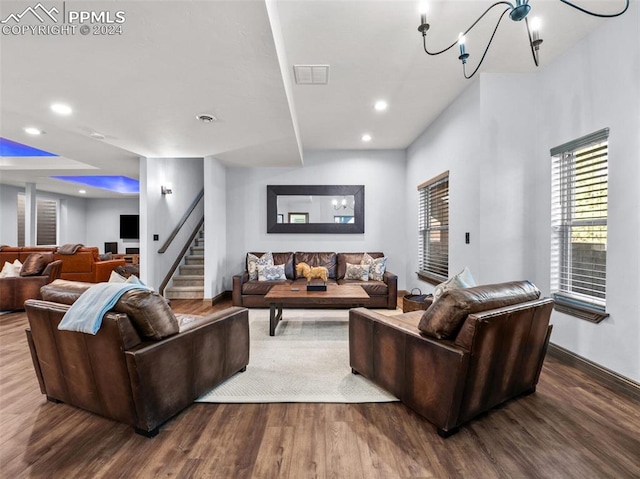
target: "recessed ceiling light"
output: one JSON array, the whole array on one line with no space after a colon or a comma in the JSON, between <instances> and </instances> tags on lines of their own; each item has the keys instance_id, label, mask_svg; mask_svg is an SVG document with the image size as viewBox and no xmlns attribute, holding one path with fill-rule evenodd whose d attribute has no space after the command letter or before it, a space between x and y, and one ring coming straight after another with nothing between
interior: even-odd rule
<instances>
[{"instance_id":1,"label":"recessed ceiling light","mask_svg":"<svg viewBox=\"0 0 640 479\"><path fill-rule=\"evenodd\" d=\"M217 121L217 119L214 115L210 114L200 114L196 116L197 117L195 118L204 123L211 123Z\"/></svg>"},{"instance_id":2,"label":"recessed ceiling light","mask_svg":"<svg viewBox=\"0 0 640 479\"><path fill-rule=\"evenodd\" d=\"M34 127L27 127L23 130L27 133L31 135L40 135L44 133L45 132Z\"/></svg>"},{"instance_id":3,"label":"recessed ceiling light","mask_svg":"<svg viewBox=\"0 0 640 479\"><path fill-rule=\"evenodd\" d=\"M78 193L82 194L86 194L86 190L82 189L78 191L80 192Z\"/></svg>"},{"instance_id":4,"label":"recessed ceiling light","mask_svg":"<svg viewBox=\"0 0 640 479\"><path fill-rule=\"evenodd\" d=\"M382 111L386 110L388 106L387 102L383 100L378 100L374 105L375 110L378 111Z\"/></svg>"},{"instance_id":5,"label":"recessed ceiling light","mask_svg":"<svg viewBox=\"0 0 640 479\"><path fill-rule=\"evenodd\" d=\"M371 141L372 138L371 135L367 134L363 134L361 138L361 139L363 142L367 142Z\"/></svg>"},{"instance_id":6,"label":"recessed ceiling light","mask_svg":"<svg viewBox=\"0 0 640 479\"><path fill-rule=\"evenodd\" d=\"M69 106L65 104L59 103L55 103L51 105L51 110L56 113L62 115L70 115L72 112L72 108Z\"/></svg>"},{"instance_id":7,"label":"recessed ceiling light","mask_svg":"<svg viewBox=\"0 0 640 479\"><path fill-rule=\"evenodd\" d=\"M100 140L104 140L105 138L106 137L102 134L97 132L92 132L91 134L90 132L90 137L94 139Z\"/></svg>"}]
</instances>

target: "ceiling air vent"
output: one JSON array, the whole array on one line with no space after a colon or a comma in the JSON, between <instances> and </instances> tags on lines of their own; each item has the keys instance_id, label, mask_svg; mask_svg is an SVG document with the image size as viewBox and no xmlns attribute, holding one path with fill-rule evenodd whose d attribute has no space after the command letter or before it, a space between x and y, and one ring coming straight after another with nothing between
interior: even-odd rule
<instances>
[{"instance_id":1,"label":"ceiling air vent","mask_svg":"<svg viewBox=\"0 0 640 479\"><path fill-rule=\"evenodd\" d=\"M304 85L309 84L328 84L329 70L329 65L294 65L294 75L296 84Z\"/></svg>"},{"instance_id":2,"label":"ceiling air vent","mask_svg":"<svg viewBox=\"0 0 640 479\"><path fill-rule=\"evenodd\" d=\"M211 123L217 121L217 119L214 115L205 113L204 114L200 114L196 116L197 117L195 118L204 123Z\"/></svg>"}]
</instances>

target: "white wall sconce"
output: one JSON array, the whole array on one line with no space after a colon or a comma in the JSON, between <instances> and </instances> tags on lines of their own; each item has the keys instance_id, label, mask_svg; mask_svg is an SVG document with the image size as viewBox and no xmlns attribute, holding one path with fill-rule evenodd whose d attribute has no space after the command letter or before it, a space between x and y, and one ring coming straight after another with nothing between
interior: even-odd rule
<instances>
[{"instance_id":1,"label":"white wall sconce","mask_svg":"<svg viewBox=\"0 0 640 479\"><path fill-rule=\"evenodd\" d=\"M166 185L162 185L161 187L161 191L162 195L165 195L172 194L172 184L168 183Z\"/></svg>"}]
</instances>

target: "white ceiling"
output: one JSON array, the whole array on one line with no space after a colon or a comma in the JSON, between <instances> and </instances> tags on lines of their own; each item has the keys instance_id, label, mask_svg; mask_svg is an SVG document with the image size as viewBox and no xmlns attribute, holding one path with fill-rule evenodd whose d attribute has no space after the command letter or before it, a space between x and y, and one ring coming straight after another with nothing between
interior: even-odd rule
<instances>
[{"instance_id":1,"label":"white ceiling","mask_svg":"<svg viewBox=\"0 0 640 479\"><path fill-rule=\"evenodd\" d=\"M84 2L84 8L126 12L122 35L109 36L77 35L62 36L0 35L0 136L61 155L59 159L3 159L0 163L0 183L19 185L35 181L38 189L79 196L78 187L47 178L51 175L121 174L138 179L138 157L217 157L226 164L240 166L291 166L304 164L300 149L405 149L471 82L463 78L456 48L435 58L423 53L417 2L359 0L187 1ZM532 14L543 18L541 68L603 22L564 6L559 0L531 0ZM530 72L534 70L524 25L505 18L480 72ZM452 42L491 2L448 1L430 1L428 43L434 49ZM293 64L330 64L328 85L294 85ZM474 68L497 18L494 14L468 36L469 66ZM0 2L0 19L23 11L28 2ZM581 4L605 12L614 10L625 2L581 0ZM48 109L53 101L67 102L75 110L70 117L59 117ZM198 113L213 113L219 121L205 125L194 118ZM388 100L389 110L379 114L372 108L376 99ZM47 133L35 138L23 132L25 126L41 127ZM88 197L121 196L86 187ZM365 131L374 138L366 145L359 139ZM104 141L89 138L91 131L105 135ZM43 2L49 7L63 2Z\"/></svg>"}]
</instances>

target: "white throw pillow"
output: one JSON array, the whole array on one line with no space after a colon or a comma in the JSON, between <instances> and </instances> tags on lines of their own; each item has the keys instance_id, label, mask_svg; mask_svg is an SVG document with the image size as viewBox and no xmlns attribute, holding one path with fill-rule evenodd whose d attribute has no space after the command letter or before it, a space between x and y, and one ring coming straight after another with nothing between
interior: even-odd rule
<instances>
[{"instance_id":1,"label":"white throw pillow","mask_svg":"<svg viewBox=\"0 0 640 479\"><path fill-rule=\"evenodd\" d=\"M22 268L22 263L16 259L13 263L5 262L2 270L0 273L0 277L4 278L5 277L20 277L20 272Z\"/></svg>"},{"instance_id":2,"label":"white throw pillow","mask_svg":"<svg viewBox=\"0 0 640 479\"><path fill-rule=\"evenodd\" d=\"M285 264L277 265L265 265L257 264L258 274L258 281L281 281L286 280L285 269Z\"/></svg>"},{"instance_id":3,"label":"white throw pillow","mask_svg":"<svg viewBox=\"0 0 640 479\"><path fill-rule=\"evenodd\" d=\"M17 273L16 274L15 268L13 264L8 262L5 262L1 272L0 273L0 278L11 277L15 277L19 276L19 272Z\"/></svg>"},{"instance_id":4,"label":"white throw pillow","mask_svg":"<svg viewBox=\"0 0 640 479\"><path fill-rule=\"evenodd\" d=\"M476 286L476 283L468 267L465 267L464 270L449 279L445 282L441 283L436 286L433 294L435 302L444 292L450 289L460 289L472 287Z\"/></svg>"},{"instance_id":5,"label":"white throw pillow","mask_svg":"<svg viewBox=\"0 0 640 479\"><path fill-rule=\"evenodd\" d=\"M369 279L373 281L383 281L383 277L385 272L387 257L375 258L371 257L368 253L365 253L362 260L361 264L370 266Z\"/></svg>"},{"instance_id":6,"label":"white throw pillow","mask_svg":"<svg viewBox=\"0 0 640 479\"><path fill-rule=\"evenodd\" d=\"M363 264L356 265L356 264L347 263L346 265L345 280L356 280L367 281L369 280L370 266Z\"/></svg>"},{"instance_id":7,"label":"white throw pillow","mask_svg":"<svg viewBox=\"0 0 640 479\"><path fill-rule=\"evenodd\" d=\"M273 266L273 256L271 252L266 252L263 256L259 257L248 252L247 259L247 268L249 275L249 280L254 280L258 279L258 265L269 266Z\"/></svg>"},{"instance_id":8,"label":"white throw pillow","mask_svg":"<svg viewBox=\"0 0 640 479\"><path fill-rule=\"evenodd\" d=\"M125 283L127 279L115 271L111 271L111 273L108 282L113 283Z\"/></svg>"}]
</instances>

